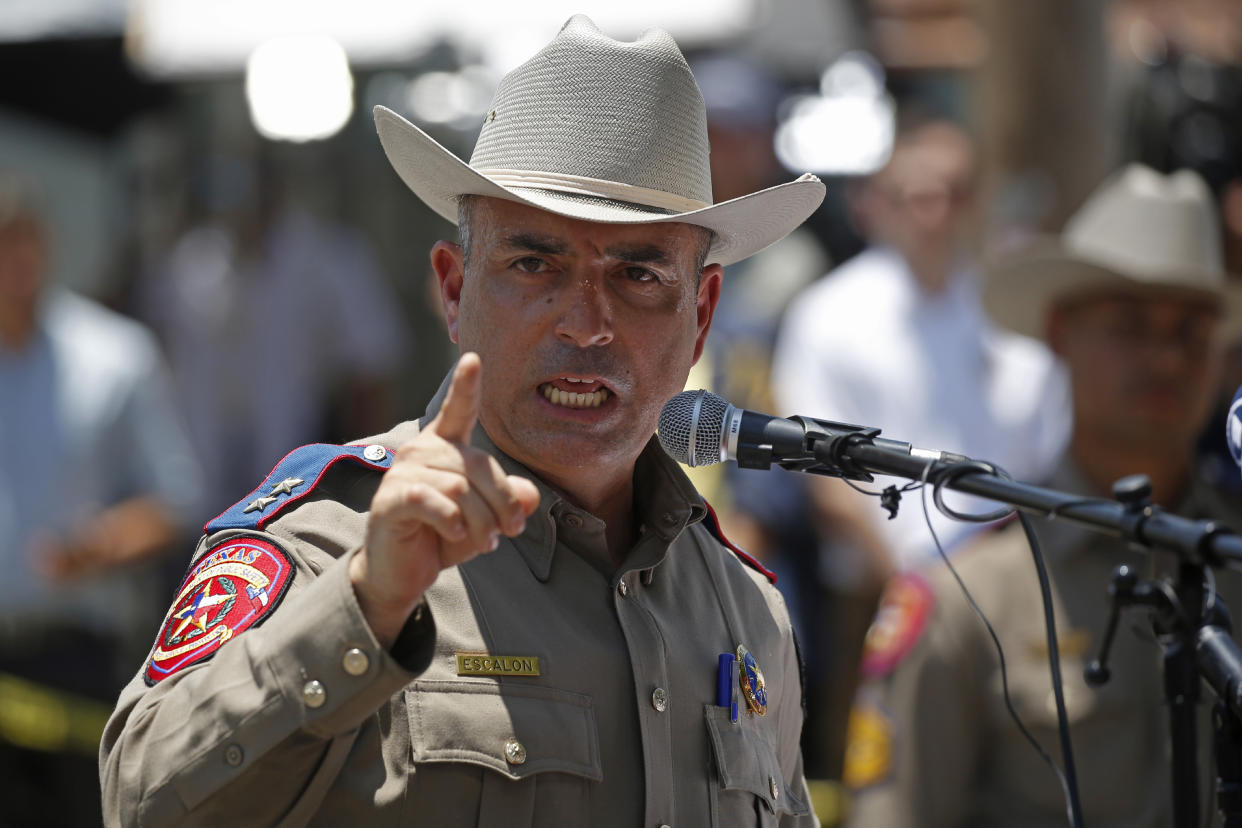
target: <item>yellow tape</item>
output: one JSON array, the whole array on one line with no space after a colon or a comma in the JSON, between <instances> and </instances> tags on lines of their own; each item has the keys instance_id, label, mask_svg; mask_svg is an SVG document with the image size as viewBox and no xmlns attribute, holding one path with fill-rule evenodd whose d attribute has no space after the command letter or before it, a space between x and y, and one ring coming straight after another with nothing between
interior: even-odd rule
<instances>
[{"instance_id":1,"label":"yellow tape","mask_svg":"<svg viewBox=\"0 0 1242 828\"><path fill-rule=\"evenodd\" d=\"M808 779L807 783L813 810L824 828L831 828L844 824L849 812L850 794L839 781L828 779Z\"/></svg>"},{"instance_id":2,"label":"yellow tape","mask_svg":"<svg viewBox=\"0 0 1242 828\"><path fill-rule=\"evenodd\" d=\"M103 730L112 711L108 705L80 696L49 688L12 675L0 673L0 739L22 748L56 753L73 752L92 756L97 755Z\"/></svg>"}]
</instances>

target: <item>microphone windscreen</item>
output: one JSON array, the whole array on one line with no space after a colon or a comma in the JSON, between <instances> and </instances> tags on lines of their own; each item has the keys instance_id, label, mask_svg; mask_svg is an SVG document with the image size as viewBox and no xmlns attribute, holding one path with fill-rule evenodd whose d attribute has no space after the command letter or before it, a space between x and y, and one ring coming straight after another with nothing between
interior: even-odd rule
<instances>
[{"instance_id":1,"label":"microphone windscreen","mask_svg":"<svg viewBox=\"0 0 1242 828\"><path fill-rule=\"evenodd\" d=\"M721 445L725 415L730 405L722 398L703 390L693 391L684 391L676 395L665 404L659 420L658 439L665 452L676 461L689 466L706 466L721 462Z\"/></svg>"}]
</instances>

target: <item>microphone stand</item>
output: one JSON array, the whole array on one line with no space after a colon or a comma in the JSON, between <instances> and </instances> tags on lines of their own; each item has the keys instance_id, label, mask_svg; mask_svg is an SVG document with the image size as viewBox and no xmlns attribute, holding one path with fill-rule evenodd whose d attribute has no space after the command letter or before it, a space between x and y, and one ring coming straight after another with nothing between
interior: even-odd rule
<instances>
[{"instance_id":1,"label":"microphone stand","mask_svg":"<svg viewBox=\"0 0 1242 828\"><path fill-rule=\"evenodd\" d=\"M1242 651L1232 637L1230 619L1224 606L1214 600L1208 605L1193 602L1202 600L1203 567L1184 563L1179 566L1177 585L1157 580L1140 581L1127 565L1117 566L1109 590L1113 605L1098 657L1084 671L1087 682L1096 686L1109 680L1107 658L1122 609L1145 606L1152 610L1152 622L1163 647L1165 692L1170 711L1175 826L1199 824L1195 704L1198 700L1200 676L1218 696L1213 712L1214 750L1217 768L1217 800L1226 828L1242 828L1242 686Z\"/></svg>"},{"instance_id":2,"label":"microphone stand","mask_svg":"<svg viewBox=\"0 0 1242 828\"><path fill-rule=\"evenodd\" d=\"M1201 676L1219 697L1213 716L1218 773L1217 796L1227 828L1242 828L1242 651L1231 637L1229 619L1214 595L1205 595L1206 569L1242 565L1242 539L1217 522L1185 520L1150 504L1150 483L1141 474L1123 479L1113 489L1117 500L1091 499L1002 478L973 463L945 462L886 439L877 446L878 429L795 416L807 433L804 456L773 455L770 447L759 446L738 463L765 469L773 462L787 469L867 481L876 473L922 481L1003 503L1033 515L1057 518L1122 539L1142 548L1175 553L1178 561L1177 581L1140 581L1128 567L1118 567L1110 587L1113 607L1099 657L1085 670L1089 682L1108 680L1106 659L1122 608L1139 605L1153 609L1153 625L1163 648L1164 688L1170 711L1174 828L1199 828L1199 812L1195 712ZM1068 745L1064 745L1067 775L1073 774Z\"/></svg>"},{"instance_id":3,"label":"microphone stand","mask_svg":"<svg viewBox=\"0 0 1242 828\"><path fill-rule=\"evenodd\" d=\"M1239 684L1239 677L1242 673L1242 654L1232 637L1228 614L1218 605L1210 612L1211 618L1198 630L1196 648L1201 673L1218 697L1213 712L1214 752L1217 768L1217 797L1225 828L1242 828L1242 688Z\"/></svg>"}]
</instances>

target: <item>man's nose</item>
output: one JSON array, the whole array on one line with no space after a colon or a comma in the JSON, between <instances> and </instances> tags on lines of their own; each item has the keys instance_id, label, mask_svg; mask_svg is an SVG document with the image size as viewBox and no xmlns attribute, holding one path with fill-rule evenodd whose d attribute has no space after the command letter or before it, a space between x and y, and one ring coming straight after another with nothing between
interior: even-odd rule
<instances>
[{"instance_id":1,"label":"man's nose","mask_svg":"<svg viewBox=\"0 0 1242 828\"><path fill-rule=\"evenodd\" d=\"M556 335L563 341L581 347L601 346L610 343L614 336L611 304L602 281L594 278L582 278L574 281L556 326Z\"/></svg>"}]
</instances>

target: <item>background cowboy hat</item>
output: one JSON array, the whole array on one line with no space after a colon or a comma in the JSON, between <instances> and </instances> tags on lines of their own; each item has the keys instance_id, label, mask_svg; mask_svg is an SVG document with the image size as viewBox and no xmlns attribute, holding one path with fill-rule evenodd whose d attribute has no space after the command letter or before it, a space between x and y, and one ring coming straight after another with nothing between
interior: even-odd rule
<instances>
[{"instance_id":1,"label":"background cowboy hat","mask_svg":"<svg viewBox=\"0 0 1242 828\"><path fill-rule=\"evenodd\" d=\"M1164 175L1140 164L1131 164L1104 181L1067 223L1062 236L1038 240L1023 251L990 264L984 287L984 304L990 316L1001 326L1041 339L1049 305L1074 296L1111 291L1157 293L1207 300L1221 307L1223 332L1230 336L1242 332L1242 289L1230 283L1223 264L1223 250L1215 202L1201 176L1187 169Z\"/></svg>"}]
</instances>

